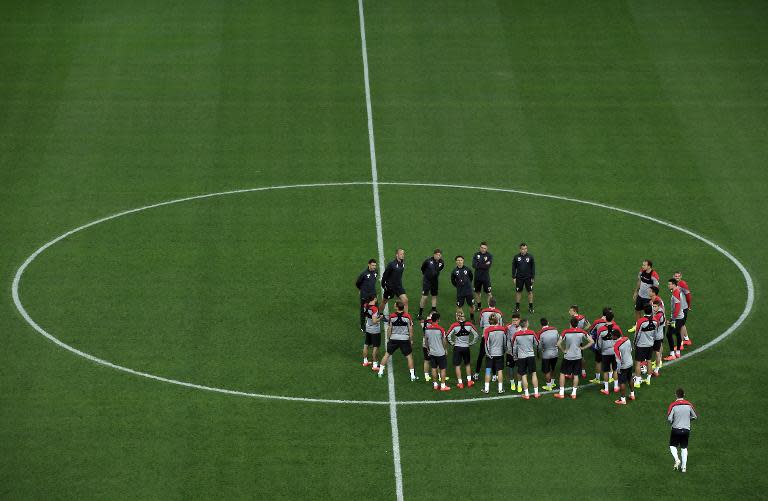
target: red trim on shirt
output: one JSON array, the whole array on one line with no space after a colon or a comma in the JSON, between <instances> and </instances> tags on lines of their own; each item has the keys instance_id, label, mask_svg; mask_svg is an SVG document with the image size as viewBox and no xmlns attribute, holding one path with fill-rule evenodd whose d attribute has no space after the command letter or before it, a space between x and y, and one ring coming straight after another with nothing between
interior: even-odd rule
<instances>
[{"instance_id":1,"label":"red trim on shirt","mask_svg":"<svg viewBox=\"0 0 768 501\"><path fill-rule=\"evenodd\" d=\"M485 309L481 310L481 314L484 313L492 312L493 313L501 314L501 311L496 308L492 308L488 307L490 308L483 308Z\"/></svg>"},{"instance_id":2,"label":"red trim on shirt","mask_svg":"<svg viewBox=\"0 0 768 501\"><path fill-rule=\"evenodd\" d=\"M672 315L673 319L677 319L680 313L681 303L681 294L679 288L676 289L672 291L672 296L677 299L677 302L673 301L674 305L674 309Z\"/></svg>"},{"instance_id":3,"label":"red trim on shirt","mask_svg":"<svg viewBox=\"0 0 768 501\"><path fill-rule=\"evenodd\" d=\"M439 324L435 323L427 324L427 325L424 330L428 329L433 328L431 329L436 329L440 330L443 335L445 335L445 329L440 326Z\"/></svg>"},{"instance_id":4,"label":"red trim on shirt","mask_svg":"<svg viewBox=\"0 0 768 501\"><path fill-rule=\"evenodd\" d=\"M495 331L500 331L504 333L506 333L506 328L503 326L496 325L492 325L485 328L483 334L484 340L487 340L490 333L490 332Z\"/></svg>"},{"instance_id":5,"label":"red trim on shirt","mask_svg":"<svg viewBox=\"0 0 768 501\"><path fill-rule=\"evenodd\" d=\"M691 293L689 288L687 284L684 280L680 280L679 282L678 280L678 286L687 291L685 294L686 301L688 305L689 309L691 305Z\"/></svg>"},{"instance_id":6,"label":"red trim on shirt","mask_svg":"<svg viewBox=\"0 0 768 501\"><path fill-rule=\"evenodd\" d=\"M675 406L682 405L689 405L694 411L695 413L695 408L692 403L684 399L680 399L682 400L676 400L672 402L669 406L667 411L667 415L669 415L672 410Z\"/></svg>"},{"instance_id":7,"label":"red trim on shirt","mask_svg":"<svg viewBox=\"0 0 768 501\"><path fill-rule=\"evenodd\" d=\"M516 332L513 336L513 342L516 337L521 336L528 336L532 335L536 338L536 333L533 331L529 329L524 329L526 330L521 330Z\"/></svg>"},{"instance_id":8,"label":"red trim on shirt","mask_svg":"<svg viewBox=\"0 0 768 501\"><path fill-rule=\"evenodd\" d=\"M617 361L621 361L621 357L619 347L630 339L626 338L628 337L620 337L619 339L615 341L613 348Z\"/></svg>"}]
</instances>

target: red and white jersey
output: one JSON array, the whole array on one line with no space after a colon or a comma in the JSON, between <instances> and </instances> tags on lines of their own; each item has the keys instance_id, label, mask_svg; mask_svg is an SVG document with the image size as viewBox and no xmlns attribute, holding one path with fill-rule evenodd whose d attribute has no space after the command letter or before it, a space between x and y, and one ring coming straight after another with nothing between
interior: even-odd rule
<instances>
[{"instance_id":1,"label":"red and white jersey","mask_svg":"<svg viewBox=\"0 0 768 501\"><path fill-rule=\"evenodd\" d=\"M395 340L409 340L412 327L413 324L411 316L407 313L403 312L395 312L390 315L390 327L391 325L390 339Z\"/></svg>"},{"instance_id":2,"label":"red and white jersey","mask_svg":"<svg viewBox=\"0 0 768 501\"><path fill-rule=\"evenodd\" d=\"M584 330L587 324L587 321L584 315L578 314L577 314L573 317L577 319L578 323L576 327L576 328Z\"/></svg>"},{"instance_id":3,"label":"red and white jersey","mask_svg":"<svg viewBox=\"0 0 768 501\"><path fill-rule=\"evenodd\" d=\"M660 296L656 296L656 297L653 302L654 304L658 304L659 305L659 309L662 313L666 314L665 304Z\"/></svg>"},{"instance_id":4,"label":"red and white jersey","mask_svg":"<svg viewBox=\"0 0 768 501\"><path fill-rule=\"evenodd\" d=\"M691 302L691 292L688 286L688 284L682 279L678 281L678 286L681 292L682 305L683 309L689 309Z\"/></svg>"},{"instance_id":5,"label":"red and white jersey","mask_svg":"<svg viewBox=\"0 0 768 501\"><path fill-rule=\"evenodd\" d=\"M679 288L675 288L672 292L671 297L671 320L679 320L684 318L684 314L682 306L682 296L681 292Z\"/></svg>"},{"instance_id":6,"label":"red and white jersey","mask_svg":"<svg viewBox=\"0 0 768 501\"><path fill-rule=\"evenodd\" d=\"M503 325L502 319L502 315L501 311L496 308L489 308L491 307L481 310L480 315L480 321L479 323L481 332L490 325L489 320L490 316L494 314L498 316L497 325Z\"/></svg>"},{"instance_id":7,"label":"red and white jersey","mask_svg":"<svg viewBox=\"0 0 768 501\"><path fill-rule=\"evenodd\" d=\"M664 336L664 327L666 320L665 313L661 309L652 317L656 323L657 327L656 331L654 335L654 341L663 340Z\"/></svg>"},{"instance_id":8,"label":"red and white jersey","mask_svg":"<svg viewBox=\"0 0 768 501\"><path fill-rule=\"evenodd\" d=\"M654 269L649 272L643 272L642 268L638 274L639 285L638 296L644 299L650 299L650 289L652 285L658 287L660 282L659 275Z\"/></svg>"}]
</instances>

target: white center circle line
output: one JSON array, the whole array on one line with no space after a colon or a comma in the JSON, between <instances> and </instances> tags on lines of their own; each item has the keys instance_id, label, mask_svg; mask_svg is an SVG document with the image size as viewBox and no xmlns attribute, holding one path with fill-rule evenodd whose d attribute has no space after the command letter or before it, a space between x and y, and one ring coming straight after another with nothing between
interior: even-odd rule
<instances>
[{"instance_id":1,"label":"white center circle line","mask_svg":"<svg viewBox=\"0 0 768 501\"><path fill-rule=\"evenodd\" d=\"M161 376L125 367L97 357L65 343L41 327L27 312L20 298L19 291L22 276L31 263L47 249L70 236L93 226L128 215L160 207L191 201L229 195L272 190L353 186L371 186L371 181L284 185L242 189L191 196L153 204L121 212L95 220L68 231L41 246L26 259L17 269L12 283L11 292L14 304L25 321L37 332L58 346L95 363L120 371L150 379L184 387L230 395L285 401L364 405L390 405L390 400L360 400L330 399L263 394L202 385ZM737 320L726 330L718 336L674 361L666 362L667 366L700 353L718 344L738 329L751 313L754 301L754 282L746 267L733 255L714 242L688 229L642 213L605 204L556 195L504 188L432 183L384 182L379 180L378 185L389 186L422 187L457 189L468 189L491 192L510 193L570 202L601 208L633 216L659 224L688 235L710 246L733 262L742 274L747 290L747 299L743 310ZM516 398L521 395L510 395L444 400L397 400L396 405L414 405L471 403Z\"/></svg>"}]
</instances>

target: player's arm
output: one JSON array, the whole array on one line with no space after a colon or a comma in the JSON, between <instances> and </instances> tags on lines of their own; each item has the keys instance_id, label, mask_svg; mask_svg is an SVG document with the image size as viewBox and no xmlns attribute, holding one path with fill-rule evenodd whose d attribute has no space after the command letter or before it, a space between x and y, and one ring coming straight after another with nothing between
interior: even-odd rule
<instances>
[{"instance_id":1,"label":"player's arm","mask_svg":"<svg viewBox=\"0 0 768 501\"><path fill-rule=\"evenodd\" d=\"M516 258L513 258L512 269L512 278L515 279L517 278L517 273L518 269L517 260Z\"/></svg>"},{"instance_id":2,"label":"player's arm","mask_svg":"<svg viewBox=\"0 0 768 501\"><path fill-rule=\"evenodd\" d=\"M531 274L531 281L533 284L533 282L535 278L535 260L533 256L531 254L530 258Z\"/></svg>"},{"instance_id":3,"label":"player's arm","mask_svg":"<svg viewBox=\"0 0 768 501\"><path fill-rule=\"evenodd\" d=\"M391 322L387 322L385 328L385 337L386 339L390 339L391 335Z\"/></svg>"},{"instance_id":4,"label":"player's arm","mask_svg":"<svg viewBox=\"0 0 768 501\"><path fill-rule=\"evenodd\" d=\"M585 350L586 350L590 348L594 345L594 341L590 336L585 333L584 334L584 338L586 338L588 342L588 343L581 348L583 352Z\"/></svg>"},{"instance_id":5,"label":"player's arm","mask_svg":"<svg viewBox=\"0 0 768 501\"><path fill-rule=\"evenodd\" d=\"M356 286L358 290L361 289L362 284L363 282L365 273L363 271L358 277L356 281Z\"/></svg>"},{"instance_id":6,"label":"player's arm","mask_svg":"<svg viewBox=\"0 0 768 501\"><path fill-rule=\"evenodd\" d=\"M471 281L475 278L474 277L472 270L467 270L468 272L468 276L470 281Z\"/></svg>"},{"instance_id":7,"label":"player's arm","mask_svg":"<svg viewBox=\"0 0 768 501\"><path fill-rule=\"evenodd\" d=\"M478 269L479 263L480 265L479 255L477 254L473 254L472 264L472 268L474 269Z\"/></svg>"},{"instance_id":8,"label":"player's arm","mask_svg":"<svg viewBox=\"0 0 768 501\"><path fill-rule=\"evenodd\" d=\"M414 332L413 329L413 325L411 321L409 324L408 330L409 328L409 341L412 345L413 341L413 336ZM391 324L388 324L388 328L389 328Z\"/></svg>"},{"instance_id":9,"label":"player's arm","mask_svg":"<svg viewBox=\"0 0 768 501\"><path fill-rule=\"evenodd\" d=\"M470 343L470 345L474 345L478 340L479 336L479 334L472 324L470 324L470 331L472 335L472 339Z\"/></svg>"},{"instance_id":10,"label":"player's arm","mask_svg":"<svg viewBox=\"0 0 768 501\"><path fill-rule=\"evenodd\" d=\"M557 348L562 352L566 352L565 351L562 344L564 339L564 336L560 335L556 344Z\"/></svg>"},{"instance_id":11,"label":"player's arm","mask_svg":"<svg viewBox=\"0 0 768 501\"><path fill-rule=\"evenodd\" d=\"M641 282L640 278L638 278L635 289L634 288L633 295L633 301L636 301L638 296L641 283Z\"/></svg>"},{"instance_id":12,"label":"player's arm","mask_svg":"<svg viewBox=\"0 0 768 501\"><path fill-rule=\"evenodd\" d=\"M451 275L451 283L455 288L456 286L456 275L457 274L453 273Z\"/></svg>"}]
</instances>

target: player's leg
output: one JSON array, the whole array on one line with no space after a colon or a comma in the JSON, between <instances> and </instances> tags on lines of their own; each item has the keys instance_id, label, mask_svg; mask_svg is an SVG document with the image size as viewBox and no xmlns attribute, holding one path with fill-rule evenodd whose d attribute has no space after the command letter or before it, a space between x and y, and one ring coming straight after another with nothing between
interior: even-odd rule
<instances>
[{"instance_id":1,"label":"player's leg","mask_svg":"<svg viewBox=\"0 0 768 501\"><path fill-rule=\"evenodd\" d=\"M531 376L531 381L534 388L534 396L535 398L539 398L539 383L537 373L535 369L534 367L534 369Z\"/></svg>"},{"instance_id":2,"label":"player's leg","mask_svg":"<svg viewBox=\"0 0 768 501\"><path fill-rule=\"evenodd\" d=\"M504 393L503 382L503 359L499 359L498 361L496 374L497 378L498 389L498 393Z\"/></svg>"},{"instance_id":3,"label":"player's leg","mask_svg":"<svg viewBox=\"0 0 768 501\"><path fill-rule=\"evenodd\" d=\"M522 294L523 286L523 281L520 279L514 279L515 293L515 308L514 312L519 314L520 306L520 302Z\"/></svg>"},{"instance_id":4,"label":"player's leg","mask_svg":"<svg viewBox=\"0 0 768 501\"><path fill-rule=\"evenodd\" d=\"M691 345L692 341L689 339L687 325L688 311L690 310L687 308L683 310L684 316L684 322L685 322L681 329L681 333L683 340L683 344L684 346Z\"/></svg>"},{"instance_id":5,"label":"player's leg","mask_svg":"<svg viewBox=\"0 0 768 501\"><path fill-rule=\"evenodd\" d=\"M423 311L427 301L428 297L426 294L427 290L423 290L420 299L419 308L419 312L417 317L418 321L423 319Z\"/></svg>"},{"instance_id":6,"label":"player's leg","mask_svg":"<svg viewBox=\"0 0 768 501\"><path fill-rule=\"evenodd\" d=\"M524 391L524 397L522 398L529 398L529 394L528 379L527 374L528 373L524 372L520 374L520 377L521 381Z\"/></svg>"},{"instance_id":7,"label":"player's leg","mask_svg":"<svg viewBox=\"0 0 768 501\"><path fill-rule=\"evenodd\" d=\"M475 370L474 374L473 379L478 380L479 376L482 365L486 357L485 350L485 346L481 339L477 357L475 366Z\"/></svg>"},{"instance_id":8,"label":"player's leg","mask_svg":"<svg viewBox=\"0 0 768 501\"><path fill-rule=\"evenodd\" d=\"M559 377L559 392L554 395L557 398L563 399L564 397L565 383L565 373L564 369L565 361L563 361L563 366L561 366L561 371Z\"/></svg>"},{"instance_id":9,"label":"player's leg","mask_svg":"<svg viewBox=\"0 0 768 501\"><path fill-rule=\"evenodd\" d=\"M408 313L408 298L406 294L404 292L397 297L403 303L405 312Z\"/></svg>"},{"instance_id":10,"label":"player's leg","mask_svg":"<svg viewBox=\"0 0 768 501\"><path fill-rule=\"evenodd\" d=\"M679 358L683 349L683 329L685 329L685 318L676 321L675 335L676 345L676 356Z\"/></svg>"},{"instance_id":11,"label":"player's leg","mask_svg":"<svg viewBox=\"0 0 768 501\"><path fill-rule=\"evenodd\" d=\"M581 377L585 379L586 379L587 375L586 370L586 362L583 357L582 357L580 365L581 371Z\"/></svg>"},{"instance_id":12,"label":"player's leg","mask_svg":"<svg viewBox=\"0 0 768 501\"><path fill-rule=\"evenodd\" d=\"M675 336L675 327L671 323L666 330L666 335L670 351L669 356L663 359L669 361L676 359L676 354L674 338Z\"/></svg>"},{"instance_id":13,"label":"player's leg","mask_svg":"<svg viewBox=\"0 0 768 501\"><path fill-rule=\"evenodd\" d=\"M379 364L378 359L380 343L381 335L373 335L372 364L372 370L378 371Z\"/></svg>"},{"instance_id":14,"label":"player's leg","mask_svg":"<svg viewBox=\"0 0 768 501\"><path fill-rule=\"evenodd\" d=\"M687 471L688 449L688 445L689 433L683 432L680 436L680 442L681 464L681 472L685 473Z\"/></svg>"},{"instance_id":15,"label":"player's leg","mask_svg":"<svg viewBox=\"0 0 768 501\"><path fill-rule=\"evenodd\" d=\"M424 377L426 382L430 382L431 379L430 374L430 364L428 352L426 347L422 347L423 359L423 363Z\"/></svg>"},{"instance_id":16,"label":"player's leg","mask_svg":"<svg viewBox=\"0 0 768 501\"><path fill-rule=\"evenodd\" d=\"M674 459L673 469L678 470L680 466L681 462L678 453L679 438L677 433L672 428L670 435L669 445L669 449Z\"/></svg>"},{"instance_id":17,"label":"player's leg","mask_svg":"<svg viewBox=\"0 0 768 501\"><path fill-rule=\"evenodd\" d=\"M439 388L439 376L437 364L436 357L430 356L430 360L431 372L433 380L433 389L438 390Z\"/></svg>"},{"instance_id":18,"label":"player's leg","mask_svg":"<svg viewBox=\"0 0 768 501\"><path fill-rule=\"evenodd\" d=\"M440 363L441 385L441 391L447 391L451 389L446 383L447 356L441 356Z\"/></svg>"},{"instance_id":19,"label":"player's leg","mask_svg":"<svg viewBox=\"0 0 768 501\"><path fill-rule=\"evenodd\" d=\"M461 371L461 365L462 359L460 350L454 347L453 356L453 361L454 369L457 379L457 387L462 390L464 387Z\"/></svg>"},{"instance_id":20,"label":"player's leg","mask_svg":"<svg viewBox=\"0 0 768 501\"><path fill-rule=\"evenodd\" d=\"M362 353L363 360L362 365L366 367L370 365L371 365L369 359L368 361L369 344L367 340L366 341L363 346ZM366 334L366 338L368 338L369 334Z\"/></svg>"},{"instance_id":21,"label":"player's leg","mask_svg":"<svg viewBox=\"0 0 768 501\"><path fill-rule=\"evenodd\" d=\"M534 294L532 278L531 280L530 278L526 280L525 286L528 293L529 313L534 313Z\"/></svg>"},{"instance_id":22,"label":"player's leg","mask_svg":"<svg viewBox=\"0 0 768 501\"><path fill-rule=\"evenodd\" d=\"M642 379L641 376L641 368L640 370L641 363L641 359L640 361L638 356L634 363L634 374L633 385L636 389L640 387L640 383Z\"/></svg>"},{"instance_id":23,"label":"player's leg","mask_svg":"<svg viewBox=\"0 0 768 501\"><path fill-rule=\"evenodd\" d=\"M410 373L411 381L414 381L418 379L416 375L415 376L414 360L413 355L414 354L410 353L406 356L407 361L407 365Z\"/></svg>"},{"instance_id":24,"label":"player's leg","mask_svg":"<svg viewBox=\"0 0 768 501\"><path fill-rule=\"evenodd\" d=\"M573 376L573 383L571 397L573 399L575 399L577 395L577 388L579 384L579 376L577 371L576 370Z\"/></svg>"},{"instance_id":25,"label":"player's leg","mask_svg":"<svg viewBox=\"0 0 768 501\"><path fill-rule=\"evenodd\" d=\"M490 357L486 357L485 366L484 388L483 392L488 394L491 378L492 366L492 360Z\"/></svg>"}]
</instances>

